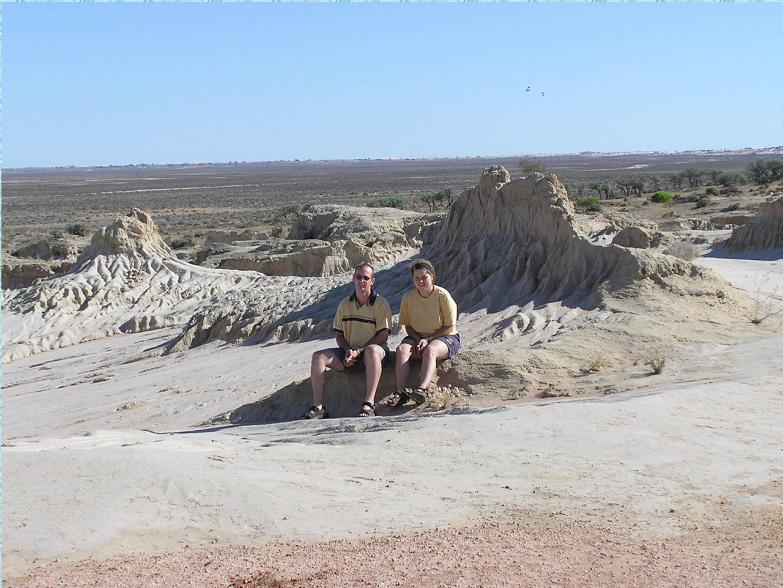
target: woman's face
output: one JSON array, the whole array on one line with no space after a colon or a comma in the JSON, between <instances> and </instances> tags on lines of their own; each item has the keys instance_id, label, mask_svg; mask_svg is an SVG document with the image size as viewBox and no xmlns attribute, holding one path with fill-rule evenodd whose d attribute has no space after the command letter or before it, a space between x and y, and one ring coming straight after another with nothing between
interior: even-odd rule
<instances>
[{"instance_id":1,"label":"woman's face","mask_svg":"<svg viewBox=\"0 0 783 588\"><path fill-rule=\"evenodd\" d=\"M416 269L413 274L413 279L416 289L422 294L429 294L434 288L433 276L425 269Z\"/></svg>"}]
</instances>

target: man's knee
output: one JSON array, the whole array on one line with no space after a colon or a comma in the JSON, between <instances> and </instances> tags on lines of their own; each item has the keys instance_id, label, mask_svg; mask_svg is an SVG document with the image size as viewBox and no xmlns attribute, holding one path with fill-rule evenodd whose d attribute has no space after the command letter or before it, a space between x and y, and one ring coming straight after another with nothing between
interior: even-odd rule
<instances>
[{"instance_id":1,"label":"man's knee","mask_svg":"<svg viewBox=\"0 0 783 588\"><path fill-rule=\"evenodd\" d=\"M365 357L364 359L366 364L368 361L380 363L383 359L385 355L385 351L381 347L377 345L370 345L365 349L364 353Z\"/></svg>"},{"instance_id":2,"label":"man's knee","mask_svg":"<svg viewBox=\"0 0 783 588\"><path fill-rule=\"evenodd\" d=\"M313 353L311 360L311 366L320 366L325 368L330 362L331 357L331 353L327 350L321 350Z\"/></svg>"}]
</instances>

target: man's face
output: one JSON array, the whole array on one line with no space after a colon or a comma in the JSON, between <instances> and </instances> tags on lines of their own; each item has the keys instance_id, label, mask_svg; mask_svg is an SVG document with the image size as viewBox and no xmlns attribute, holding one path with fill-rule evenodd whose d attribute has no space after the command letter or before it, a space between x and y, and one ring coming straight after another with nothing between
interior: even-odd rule
<instances>
[{"instance_id":1,"label":"man's face","mask_svg":"<svg viewBox=\"0 0 783 588\"><path fill-rule=\"evenodd\" d=\"M369 295L374 281L373 271L368 266L362 266L355 270L353 281L357 292L364 295Z\"/></svg>"}]
</instances>

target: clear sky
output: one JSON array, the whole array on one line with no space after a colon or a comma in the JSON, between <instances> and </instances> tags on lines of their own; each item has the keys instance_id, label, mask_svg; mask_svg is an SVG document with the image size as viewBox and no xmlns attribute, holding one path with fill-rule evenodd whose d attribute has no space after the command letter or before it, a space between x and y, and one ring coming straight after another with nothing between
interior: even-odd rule
<instances>
[{"instance_id":1,"label":"clear sky","mask_svg":"<svg viewBox=\"0 0 783 588\"><path fill-rule=\"evenodd\" d=\"M2 5L2 167L401 157L440 157L607 151L714 149L783 145L782 4L542 4L474 3L252 4L45 3Z\"/></svg>"}]
</instances>

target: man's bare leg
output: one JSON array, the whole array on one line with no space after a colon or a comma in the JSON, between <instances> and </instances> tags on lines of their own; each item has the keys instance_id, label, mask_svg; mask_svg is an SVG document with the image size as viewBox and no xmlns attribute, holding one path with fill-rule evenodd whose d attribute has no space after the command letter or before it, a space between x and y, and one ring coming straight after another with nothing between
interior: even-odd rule
<instances>
[{"instance_id":1,"label":"man's bare leg","mask_svg":"<svg viewBox=\"0 0 783 588\"><path fill-rule=\"evenodd\" d=\"M324 394L326 378L326 368L338 371L343 371L344 367L341 361L335 355L331 350L322 350L314 353L311 362L311 382L313 393L313 404L318 407L322 407L324 399Z\"/></svg>"},{"instance_id":2,"label":"man's bare leg","mask_svg":"<svg viewBox=\"0 0 783 588\"><path fill-rule=\"evenodd\" d=\"M381 375L382 369L382 360L384 356L384 350L379 346L374 344L367 347L363 352L366 378L366 394L365 401L374 405L374 401Z\"/></svg>"}]
</instances>

